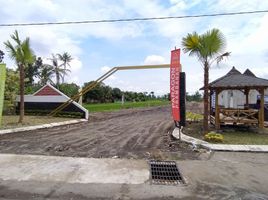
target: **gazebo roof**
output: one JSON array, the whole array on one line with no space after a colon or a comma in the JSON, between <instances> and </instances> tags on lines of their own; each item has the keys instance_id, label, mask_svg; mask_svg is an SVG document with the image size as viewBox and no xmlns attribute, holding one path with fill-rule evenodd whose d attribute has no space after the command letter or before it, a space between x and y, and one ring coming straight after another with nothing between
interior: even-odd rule
<instances>
[{"instance_id":1,"label":"gazebo roof","mask_svg":"<svg viewBox=\"0 0 268 200\"><path fill-rule=\"evenodd\" d=\"M256 77L248 68L242 75L234 66L226 75L222 77L217 79L209 84L209 89L223 88L224 89L236 89L253 88L257 89L263 87L268 88L268 80Z\"/></svg>"},{"instance_id":2,"label":"gazebo roof","mask_svg":"<svg viewBox=\"0 0 268 200\"><path fill-rule=\"evenodd\" d=\"M255 74L248 69L246 69L246 71L242 74L249 76L256 77Z\"/></svg>"}]
</instances>

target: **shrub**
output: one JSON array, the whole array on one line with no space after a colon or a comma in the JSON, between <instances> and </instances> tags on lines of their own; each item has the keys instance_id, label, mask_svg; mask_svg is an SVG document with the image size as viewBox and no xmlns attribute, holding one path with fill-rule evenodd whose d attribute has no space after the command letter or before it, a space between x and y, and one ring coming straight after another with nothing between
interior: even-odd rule
<instances>
[{"instance_id":1,"label":"shrub","mask_svg":"<svg viewBox=\"0 0 268 200\"><path fill-rule=\"evenodd\" d=\"M7 69L6 81L4 93L4 105L3 112L5 115L14 114L16 109L16 104L15 100L18 92L19 90L19 73L16 71L12 69Z\"/></svg>"},{"instance_id":2,"label":"shrub","mask_svg":"<svg viewBox=\"0 0 268 200\"><path fill-rule=\"evenodd\" d=\"M73 97L75 95L79 92L79 86L74 83L63 83L59 85L59 90L69 97Z\"/></svg>"},{"instance_id":3,"label":"shrub","mask_svg":"<svg viewBox=\"0 0 268 200\"><path fill-rule=\"evenodd\" d=\"M222 143L224 139L224 138L222 134L214 133L216 132L211 132L207 134L206 134L204 138L206 141L211 142L218 143Z\"/></svg>"},{"instance_id":4,"label":"shrub","mask_svg":"<svg viewBox=\"0 0 268 200\"><path fill-rule=\"evenodd\" d=\"M187 112L186 115L186 120L191 122L195 122L199 121L203 119L203 115L191 112Z\"/></svg>"}]
</instances>

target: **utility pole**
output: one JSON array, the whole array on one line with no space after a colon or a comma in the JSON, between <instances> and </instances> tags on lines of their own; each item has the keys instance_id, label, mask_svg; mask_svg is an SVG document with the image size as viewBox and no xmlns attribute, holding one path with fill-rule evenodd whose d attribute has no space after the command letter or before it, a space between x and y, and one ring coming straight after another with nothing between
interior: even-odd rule
<instances>
[{"instance_id":1,"label":"utility pole","mask_svg":"<svg viewBox=\"0 0 268 200\"><path fill-rule=\"evenodd\" d=\"M125 97L123 92L121 100L121 105L123 106L125 101Z\"/></svg>"}]
</instances>

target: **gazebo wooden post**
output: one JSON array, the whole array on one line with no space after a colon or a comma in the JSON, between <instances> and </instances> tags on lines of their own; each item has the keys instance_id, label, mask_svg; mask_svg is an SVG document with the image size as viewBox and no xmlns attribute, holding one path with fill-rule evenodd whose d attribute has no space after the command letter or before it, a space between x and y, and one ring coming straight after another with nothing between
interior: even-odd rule
<instances>
[{"instance_id":1,"label":"gazebo wooden post","mask_svg":"<svg viewBox=\"0 0 268 200\"><path fill-rule=\"evenodd\" d=\"M249 95L248 97L249 93L249 89L246 88L245 90L246 100L246 107L249 108Z\"/></svg>"},{"instance_id":2,"label":"gazebo wooden post","mask_svg":"<svg viewBox=\"0 0 268 200\"><path fill-rule=\"evenodd\" d=\"M215 92L215 126L217 130L220 129L220 123L219 112L218 97L219 93L220 93L218 89L216 89Z\"/></svg>"},{"instance_id":3,"label":"gazebo wooden post","mask_svg":"<svg viewBox=\"0 0 268 200\"><path fill-rule=\"evenodd\" d=\"M211 114L212 98L212 92L213 91L209 90L209 119Z\"/></svg>"},{"instance_id":4,"label":"gazebo wooden post","mask_svg":"<svg viewBox=\"0 0 268 200\"><path fill-rule=\"evenodd\" d=\"M259 122L259 128L264 128L264 88L261 88L260 91L261 99L260 104L260 108L259 119L260 117Z\"/></svg>"}]
</instances>

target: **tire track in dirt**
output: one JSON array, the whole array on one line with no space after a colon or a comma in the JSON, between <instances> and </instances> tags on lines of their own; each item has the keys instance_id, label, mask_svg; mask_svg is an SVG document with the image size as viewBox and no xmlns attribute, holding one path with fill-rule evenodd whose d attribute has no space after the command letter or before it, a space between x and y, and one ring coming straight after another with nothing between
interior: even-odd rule
<instances>
[{"instance_id":1,"label":"tire track in dirt","mask_svg":"<svg viewBox=\"0 0 268 200\"><path fill-rule=\"evenodd\" d=\"M175 153L186 156L179 158L184 159L189 155L194 159L198 159L189 147L185 145L178 144L174 142L168 133L173 127L173 121L171 117L171 110L168 105L163 107L159 107L140 109L132 109L106 113L91 113L89 122L70 126L60 127L28 132L11 134L0 136L0 153L34 154L45 155L84 157L111 157L115 156L127 158L145 158L149 159L154 158L170 158L169 153Z\"/></svg>"}]
</instances>

